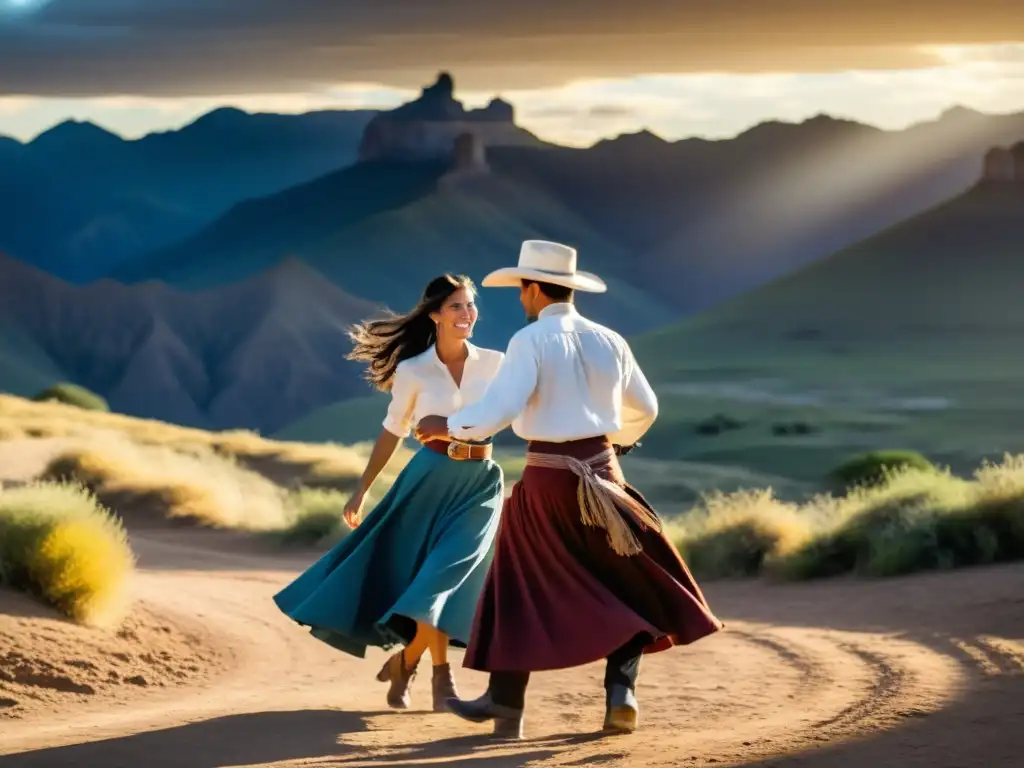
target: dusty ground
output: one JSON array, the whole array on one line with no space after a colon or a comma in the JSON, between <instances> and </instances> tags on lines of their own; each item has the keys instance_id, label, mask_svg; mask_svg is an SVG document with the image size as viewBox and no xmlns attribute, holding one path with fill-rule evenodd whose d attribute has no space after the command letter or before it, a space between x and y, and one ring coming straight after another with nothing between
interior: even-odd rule
<instances>
[{"instance_id":1,"label":"dusty ground","mask_svg":"<svg viewBox=\"0 0 1024 768\"><path fill-rule=\"evenodd\" d=\"M0 695L17 701L0 720L0 767L63 766L214 768L225 766L422 766L445 763L473 767L620 765L681 766L918 766L931 768L1020 766L1024 758L1024 569L1016 566L873 582L844 581L786 586L746 583L707 585L708 598L728 624L726 633L646 660L640 685L642 729L630 736L599 737L602 713L601 666L537 675L530 688L526 742L498 746L484 738L487 729L421 710L396 714L385 710L383 686L372 680L384 654L357 661L316 642L276 611L270 596L310 560L249 551L240 537L178 530L141 532L132 537L142 568L136 584L138 608L124 636L74 629L18 598L0 601L0 668L9 674L8 658L43 669L48 663L74 683L93 686L93 694L32 685L25 677ZM154 682L146 687L110 677L112 653L129 654L133 672ZM459 670L462 692L474 695L486 684L482 675ZM429 680L422 676L415 684L416 706L429 705ZM77 659L94 662L95 672L70 663Z\"/></svg>"},{"instance_id":2,"label":"dusty ground","mask_svg":"<svg viewBox=\"0 0 1024 768\"><path fill-rule=\"evenodd\" d=\"M73 624L26 596L0 590L0 721L59 716L68 706L106 704L125 706L149 690L192 685L205 681L228 663L231 647L223 647L215 633L198 621L183 617L167 617L142 605L121 625L107 629L88 628ZM5 732L18 727L8 723L0 727Z\"/></svg>"}]
</instances>

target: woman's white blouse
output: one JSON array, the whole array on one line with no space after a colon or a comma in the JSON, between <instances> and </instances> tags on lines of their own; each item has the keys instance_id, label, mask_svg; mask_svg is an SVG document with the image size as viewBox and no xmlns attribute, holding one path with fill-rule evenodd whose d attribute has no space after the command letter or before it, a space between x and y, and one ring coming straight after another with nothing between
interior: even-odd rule
<instances>
[{"instance_id":1,"label":"woman's white blouse","mask_svg":"<svg viewBox=\"0 0 1024 768\"><path fill-rule=\"evenodd\" d=\"M392 384L391 401L382 427L400 438L409 436L414 425L427 415L448 416L479 399L497 372L505 354L499 351L477 347L467 342L468 356L465 362L461 386L457 386L448 369L438 356L433 345L420 355L404 360L397 365Z\"/></svg>"}]
</instances>

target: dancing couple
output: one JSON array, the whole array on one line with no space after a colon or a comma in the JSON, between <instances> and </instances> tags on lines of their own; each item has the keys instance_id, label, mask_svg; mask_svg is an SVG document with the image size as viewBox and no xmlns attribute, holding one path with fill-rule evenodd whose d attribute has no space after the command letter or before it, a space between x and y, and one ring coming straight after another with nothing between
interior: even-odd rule
<instances>
[{"instance_id":1,"label":"dancing couple","mask_svg":"<svg viewBox=\"0 0 1024 768\"><path fill-rule=\"evenodd\" d=\"M635 691L642 656L699 640L722 628L651 506L625 480L617 457L630 451L657 418L657 399L623 337L583 316L574 306L574 291L601 293L607 289L599 277L576 269L576 250L557 243L530 239L522 244L518 266L497 270L483 280L484 287L517 287L529 323L512 337L505 354L472 346L468 341L477 318L471 281L450 276L434 279L413 311L357 326L352 358L369 362L369 380L392 395L390 408L356 493L345 508L345 518L356 529L275 597L280 609L319 638L360 657L368 646L404 645L383 666L377 680L389 683L388 704L398 709L411 707L410 685L423 653L429 649L433 665L433 708L479 723L493 721L496 736L522 737L527 686L532 672L574 667L605 659L605 729L628 733L637 727L639 709ZM528 443L525 471L504 505L502 469L491 459L493 435L509 426ZM403 438L414 431L422 446L366 520L360 522L364 496ZM464 667L490 673L487 692L472 701L460 698L446 657L449 645L465 646Z\"/></svg>"}]
</instances>

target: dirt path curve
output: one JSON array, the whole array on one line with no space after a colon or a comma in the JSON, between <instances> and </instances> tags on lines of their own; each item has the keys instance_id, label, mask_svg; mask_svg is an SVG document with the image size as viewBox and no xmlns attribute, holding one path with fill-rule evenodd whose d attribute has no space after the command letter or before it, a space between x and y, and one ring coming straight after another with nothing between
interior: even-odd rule
<instances>
[{"instance_id":1,"label":"dirt path curve","mask_svg":"<svg viewBox=\"0 0 1024 768\"><path fill-rule=\"evenodd\" d=\"M223 667L203 686L154 693L126 704L101 701L63 717L0 722L0 768L85 767L220 768L226 766L424 766L444 763L472 767L619 765L925 766L929 768L1021 765L1024 741L1024 567L1008 567L877 582L841 581L789 587L751 583L711 585L707 595L729 626L720 636L646 659L638 694L642 705L641 730L631 736L599 737L602 712L601 665L538 675L530 688L526 742L499 746L482 735L487 731L447 715L417 711L393 713L383 709L383 687L372 679L384 655L375 652L365 661L348 657L314 640L276 611L270 596L307 562L225 549L214 535L177 531L133 536L140 561L138 596L147 611L202 624L225 648ZM464 693L475 695L486 684L482 675L459 669L457 679ZM415 707L429 704L429 681L424 674L414 684Z\"/></svg>"}]
</instances>

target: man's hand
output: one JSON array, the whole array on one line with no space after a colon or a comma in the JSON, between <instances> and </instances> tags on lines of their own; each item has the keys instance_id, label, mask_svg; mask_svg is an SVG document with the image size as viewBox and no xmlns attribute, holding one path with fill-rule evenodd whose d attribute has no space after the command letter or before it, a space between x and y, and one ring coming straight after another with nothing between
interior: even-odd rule
<instances>
[{"instance_id":1,"label":"man's hand","mask_svg":"<svg viewBox=\"0 0 1024 768\"><path fill-rule=\"evenodd\" d=\"M415 429L415 438L422 443L435 439L448 437L448 423L446 417L434 415L429 415L420 420Z\"/></svg>"}]
</instances>

